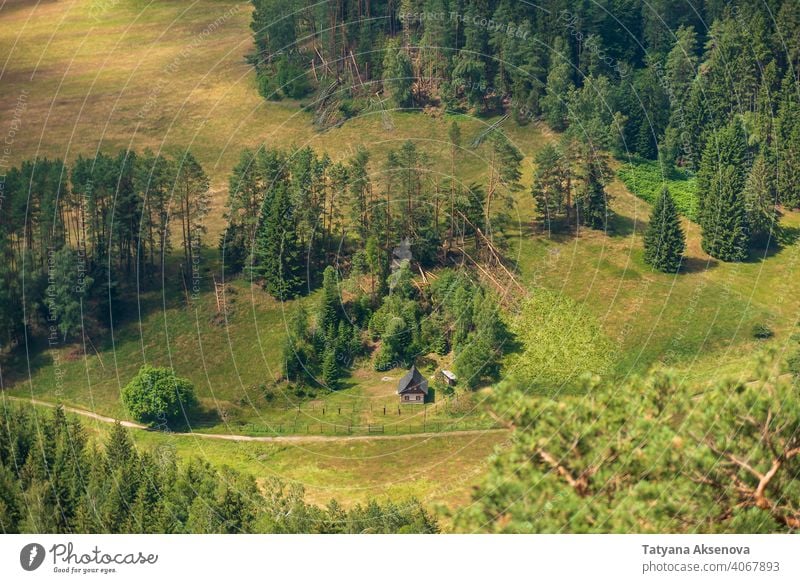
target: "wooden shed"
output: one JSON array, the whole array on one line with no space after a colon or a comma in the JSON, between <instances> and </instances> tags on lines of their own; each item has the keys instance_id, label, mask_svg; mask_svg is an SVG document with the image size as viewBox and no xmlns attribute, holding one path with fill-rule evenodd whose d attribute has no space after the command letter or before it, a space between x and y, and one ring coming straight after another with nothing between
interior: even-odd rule
<instances>
[{"instance_id":1,"label":"wooden shed","mask_svg":"<svg viewBox=\"0 0 800 583\"><path fill-rule=\"evenodd\" d=\"M416 368L417 367L413 366L399 381L397 391L401 403L406 404L423 404L428 396L428 382Z\"/></svg>"},{"instance_id":2,"label":"wooden shed","mask_svg":"<svg viewBox=\"0 0 800 583\"><path fill-rule=\"evenodd\" d=\"M450 370L443 369L439 371L439 379L447 385L451 387L457 385L457 376Z\"/></svg>"}]
</instances>

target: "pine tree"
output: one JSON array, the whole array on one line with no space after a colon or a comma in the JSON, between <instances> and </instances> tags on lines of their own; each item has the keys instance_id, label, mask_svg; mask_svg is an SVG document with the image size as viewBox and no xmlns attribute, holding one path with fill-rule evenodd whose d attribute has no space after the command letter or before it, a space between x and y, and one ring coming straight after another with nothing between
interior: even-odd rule
<instances>
[{"instance_id":1,"label":"pine tree","mask_svg":"<svg viewBox=\"0 0 800 583\"><path fill-rule=\"evenodd\" d=\"M274 185L263 209L257 236L255 253L256 259L255 273L263 279L265 289L273 296L282 300L291 299L301 293L305 282L302 249L298 241L293 208L285 182L281 181Z\"/></svg>"},{"instance_id":2,"label":"pine tree","mask_svg":"<svg viewBox=\"0 0 800 583\"><path fill-rule=\"evenodd\" d=\"M702 228L702 248L711 256L724 261L741 261L747 258L749 237L746 207L742 189L739 183L739 171L731 166L725 166L713 177L705 206L705 213Z\"/></svg>"},{"instance_id":3,"label":"pine tree","mask_svg":"<svg viewBox=\"0 0 800 583\"><path fill-rule=\"evenodd\" d=\"M607 229L610 212L609 206L610 196L605 189L608 172L605 161L594 155L589 155L585 165L585 175L577 200L579 222L593 229L603 230Z\"/></svg>"},{"instance_id":4,"label":"pine tree","mask_svg":"<svg viewBox=\"0 0 800 583\"><path fill-rule=\"evenodd\" d=\"M744 187L744 196L751 244L762 244L767 245L773 242L780 218L780 214L776 206L775 171L763 153L756 158Z\"/></svg>"},{"instance_id":5,"label":"pine tree","mask_svg":"<svg viewBox=\"0 0 800 583\"><path fill-rule=\"evenodd\" d=\"M539 218L544 228L550 233L561 224L559 220L565 213L565 197L564 170L562 156L555 146L548 144L536 155L535 162L536 166L531 193L534 199Z\"/></svg>"},{"instance_id":6,"label":"pine tree","mask_svg":"<svg viewBox=\"0 0 800 583\"><path fill-rule=\"evenodd\" d=\"M67 246L52 254L49 260L49 269L47 294L44 300L46 310L49 314L48 318L57 323L60 333L65 337L72 336L78 333L83 325L83 301L92 286L93 281L91 277L82 275L79 271L75 253Z\"/></svg>"},{"instance_id":7,"label":"pine tree","mask_svg":"<svg viewBox=\"0 0 800 583\"><path fill-rule=\"evenodd\" d=\"M356 231L364 242L369 237L371 222L371 183L368 170L369 154L365 148L359 147L356 153L347 165L347 170L350 198L350 219Z\"/></svg>"},{"instance_id":8,"label":"pine tree","mask_svg":"<svg viewBox=\"0 0 800 583\"><path fill-rule=\"evenodd\" d=\"M322 364L322 379L324 386L331 390L337 390L340 374L335 348L331 347L325 351Z\"/></svg>"},{"instance_id":9,"label":"pine tree","mask_svg":"<svg viewBox=\"0 0 800 583\"><path fill-rule=\"evenodd\" d=\"M395 108L405 108L411 106L413 101L412 84L414 80L411 62L405 50L395 41L390 41L385 48L385 55L383 65L383 86Z\"/></svg>"},{"instance_id":10,"label":"pine tree","mask_svg":"<svg viewBox=\"0 0 800 583\"><path fill-rule=\"evenodd\" d=\"M798 98L798 84L791 71L786 74L783 84L782 95L775 131L775 156L777 161L778 177L778 191L781 203L790 208L800 208L800 98Z\"/></svg>"},{"instance_id":11,"label":"pine tree","mask_svg":"<svg viewBox=\"0 0 800 583\"><path fill-rule=\"evenodd\" d=\"M542 111L545 119L552 129L556 131L566 130L568 117L567 96L573 88L571 67L566 54L568 50L566 43L562 41L555 44L551 57L550 69L547 78L545 92L541 105Z\"/></svg>"},{"instance_id":12,"label":"pine tree","mask_svg":"<svg viewBox=\"0 0 800 583\"><path fill-rule=\"evenodd\" d=\"M173 208L174 216L180 219L183 244L186 273L195 276L199 259L199 248L202 242L202 236L206 231L204 220L210 209L210 182L202 167L193 155L187 151L177 163L177 172L173 188Z\"/></svg>"},{"instance_id":13,"label":"pine tree","mask_svg":"<svg viewBox=\"0 0 800 583\"><path fill-rule=\"evenodd\" d=\"M493 238L492 219L492 205L499 187L503 186L509 196L506 200L509 205L513 203L510 197L511 192L518 190L521 176L520 168L523 155L501 130L494 130L490 137L490 145L491 149L489 175L489 184L485 203L484 222L490 238Z\"/></svg>"},{"instance_id":14,"label":"pine tree","mask_svg":"<svg viewBox=\"0 0 800 583\"><path fill-rule=\"evenodd\" d=\"M647 264L660 271L667 273L674 273L680 269L685 249L685 237L676 207L668 189L664 187L652 210L650 221L644 236L644 259Z\"/></svg>"}]
</instances>

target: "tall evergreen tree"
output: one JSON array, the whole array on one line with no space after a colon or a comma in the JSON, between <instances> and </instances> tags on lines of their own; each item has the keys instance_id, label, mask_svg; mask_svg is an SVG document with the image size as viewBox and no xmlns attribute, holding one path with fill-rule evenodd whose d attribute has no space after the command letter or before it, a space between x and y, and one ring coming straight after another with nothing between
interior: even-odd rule
<instances>
[{"instance_id":1,"label":"tall evergreen tree","mask_svg":"<svg viewBox=\"0 0 800 583\"><path fill-rule=\"evenodd\" d=\"M644 259L647 264L660 271L667 273L674 273L680 269L685 249L685 237L677 210L668 189L664 187L653 208L650 217L650 221L644 236Z\"/></svg>"},{"instance_id":2,"label":"tall evergreen tree","mask_svg":"<svg viewBox=\"0 0 800 583\"><path fill-rule=\"evenodd\" d=\"M541 108L545 119L552 129L559 131L565 130L567 126L568 116L567 97L574 86L572 80L572 70L568 59L566 42L555 43L550 60L550 67L547 77L544 97L542 99Z\"/></svg>"},{"instance_id":3,"label":"tall evergreen tree","mask_svg":"<svg viewBox=\"0 0 800 583\"><path fill-rule=\"evenodd\" d=\"M291 299L301 293L306 280L302 249L297 238L295 218L289 191L285 182L279 182L273 185L261 213L261 218L256 238L254 272L263 279L265 289L276 298L283 300Z\"/></svg>"},{"instance_id":4,"label":"tall evergreen tree","mask_svg":"<svg viewBox=\"0 0 800 583\"><path fill-rule=\"evenodd\" d=\"M551 233L554 228L558 228L561 224L559 220L564 216L566 203L564 174L565 170L562 157L560 153L554 145L548 144L536 155L535 162L536 166L531 193L534 199L539 218L547 232Z\"/></svg>"},{"instance_id":5,"label":"tall evergreen tree","mask_svg":"<svg viewBox=\"0 0 800 583\"><path fill-rule=\"evenodd\" d=\"M610 197L605 188L608 174L607 163L596 154L590 154L585 163L583 183L577 197L578 217L580 223L594 229L607 230L610 213L609 203Z\"/></svg>"},{"instance_id":6,"label":"tall evergreen tree","mask_svg":"<svg viewBox=\"0 0 800 583\"><path fill-rule=\"evenodd\" d=\"M199 260L199 250L202 243L202 236L206 231L205 218L208 214L210 209L210 194L209 190L210 182L201 165L191 153L187 151L177 163L177 172L173 188L173 215L181 221L181 227L186 273L191 274L196 271Z\"/></svg>"},{"instance_id":7,"label":"tall evergreen tree","mask_svg":"<svg viewBox=\"0 0 800 583\"><path fill-rule=\"evenodd\" d=\"M747 164L747 143L744 131L738 120L734 120L725 127L709 135L703 154L697 176L698 207L698 220L702 227L706 222L716 220L708 214L713 212L715 207L711 198L712 194L711 185L714 179L719 177L723 169L729 167L733 169L731 187L738 191L743 188L748 171Z\"/></svg>"},{"instance_id":8,"label":"tall evergreen tree","mask_svg":"<svg viewBox=\"0 0 800 583\"><path fill-rule=\"evenodd\" d=\"M739 181L739 170L729 165L722 168L713 176L705 205L704 218L702 226L702 248L711 256L724 261L741 261L747 258L748 253L749 233L747 222L747 213L744 196Z\"/></svg>"},{"instance_id":9,"label":"tall evergreen tree","mask_svg":"<svg viewBox=\"0 0 800 583\"><path fill-rule=\"evenodd\" d=\"M394 107L403 108L411 106L413 102L412 86L414 81L411 62L405 50L396 41L392 41L386 46L383 67L383 85L391 100Z\"/></svg>"},{"instance_id":10,"label":"tall evergreen tree","mask_svg":"<svg viewBox=\"0 0 800 583\"><path fill-rule=\"evenodd\" d=\"M800 73L788 71L783 82L781 101L779 108L775 131L775 145L774 149L777 166L777 183L780 202L787 207L794 208L800 207L800 85L796 79Z\"/></svg>"},{"instance_id":11,"label":"tall evergreen tree","mask_svg":"<svg viewBox=\"0 0 800 583\"><path fill-rule=\"evenodd\" d=\"M780 217L777 207L777 197L775 185L775 171L764 154L760 154L754 162L744 186L744 195L750 239L750 243L765 245L774 241Z\"/></svg>"}]
</instances>

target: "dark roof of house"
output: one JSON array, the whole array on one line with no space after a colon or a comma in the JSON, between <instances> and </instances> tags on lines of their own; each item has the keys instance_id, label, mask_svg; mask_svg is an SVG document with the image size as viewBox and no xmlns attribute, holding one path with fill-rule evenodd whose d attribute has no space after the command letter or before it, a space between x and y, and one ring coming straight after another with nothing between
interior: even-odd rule
<instances>
[{"instance_id":1,"label":"dark roof of house","mask_svg":"<svg viewBox=\"0 0 800 583\"><path fill-rule=\"evenodd\" d=\"M426 394L428 393L428 382L418 371L414 365L399 381L397 393L402 394L408 392L412 392L421 391Z\"/></svg>"}]
</instances>

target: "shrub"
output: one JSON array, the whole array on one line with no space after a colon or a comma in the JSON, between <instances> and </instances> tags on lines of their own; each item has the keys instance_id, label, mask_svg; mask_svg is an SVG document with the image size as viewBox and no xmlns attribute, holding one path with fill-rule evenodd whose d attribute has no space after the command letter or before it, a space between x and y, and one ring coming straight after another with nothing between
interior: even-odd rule
<instances>
[{"instance_id":1,"label":"shrub","mask_svg":"<svg viewBox=\"0 0 800 583\"><path fill-rule=\"evenodd\" d=\"M697 215L698 196L697 191L697 181L695 177L679 169L675 169L665 175L659 163L654 161L640 161L623 165L618 172L618 176L628 189L635 195L652 204L656 202L663 188L667 187L679 212L690 219L695 220Z\"/></svg>"},{"instance_id":2,"label":"shrub","mask_svg":"<svg viewBox=\"0 0 800 583\"><path fill-rule=\"evenodd\" d=\"M176 376L171 369L154 367L144 364L136 375L123 389L121 395L122 401L131 416L137 420L148 423L164 422L168 423L177 421L196 407L197 403L192 383L187 379Z\"/></svg>"},{"instance_id":3,"label":"shrub","mask_svg":"<svg viewBox=\"0 0 800 583\"><path fill-rule=\"evenodd\" d=\"M753 326L752 333L753 337L757 339L766 339L771 338L774 334L773 330L766 325L761 323L760 323Z\"/></svg>"}]
</instances>

